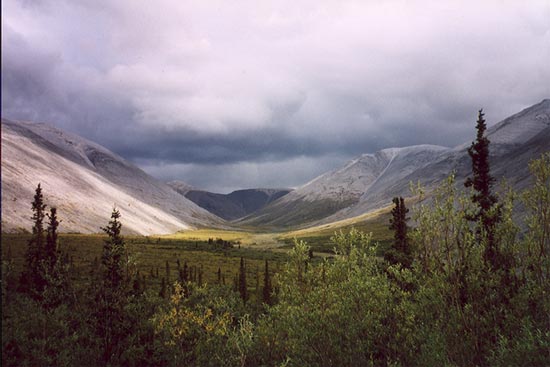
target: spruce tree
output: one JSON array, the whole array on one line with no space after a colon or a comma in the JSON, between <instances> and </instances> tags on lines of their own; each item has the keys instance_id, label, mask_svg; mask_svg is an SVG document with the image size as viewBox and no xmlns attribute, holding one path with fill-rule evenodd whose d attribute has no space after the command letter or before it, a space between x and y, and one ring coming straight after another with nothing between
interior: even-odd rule
<instances>
[{"instance_id":1,"label":"spruce tree","mask_svg":"<svg viewBox=\"0 0 550 367\"><path fill-rule=\"evenodd\" d=\"M413 258L412 250L408 238L408 228L407 223L408 219L407 214L409 210L405 205L405 200L401 197L396 197L391 201L394 203L394 207L391 212L390 225L389 229L394 231L394 240L389 250L385 254L385 258L391 265L400 264L406 268L410 268L412 264Z\"/></svg>"},{"instance_id":2,"label":"spruce tree","mask_svg":"<svg viewBox=\"0 0 550 367\"><path fill-rule=\"evenodd\" d=\"M123 286L124 274L124 270L123 257L125 253L125 244L122 236L121 235L121 224L118 219L120 218L120 212L114 208L113 210L108 227L102 227L102 230L109 236L104 242L102 258L102 264L104 271L104 282L106 287L114 292L119 292Z\"/></svg>"},{"instance_id":3,"label":"spruce tree","mask_svg":"<svg viewBox=\"0 0 550 367\"><path fill-rule=\"evenodd\" d=\"M263 291L263 302L268 305L271 305L271 294L272 292L270 279L269 274L269 269L268 262L269 261L265 260L264 282Z\"/></svg>"},{"instance_id":4,"label":"spruce tree","mask_svg":"<svg viewBox=\"0 0 550 367\"><path fill-rule=\"evenodd\" d=\"M468 149L468 153L472 161L472 177L468 177L464 186L473 188L472 201L477 206L477 210L472 214L468 216L471 221L480 221L483 230L486 236L486 245L484 253L484 259L494 267L498 266L499 251L495 239L495 228L501 217L500 210L497 199L492 190L495 180L491 175L490 171L489 156L489 147L490 141L485 135L486 125L482 108L478 113L478 118L476 128L477 132L476 139Z\"/></svg>"},{"instance_id":5,"label":"spruce tree","mask_svg":"<svg viewBox=\"0 0 550 367\"><path fill-rule=\"evenodd\" d=\"M161 285L159 293L159 297L165 299L167 295L166 282L165 278L163 276L161 279Z\"/></svg>"},{"instance_id":6,"label":"spruce tree","mask_svg":"<svg viewBox=\"0 0 550 367\"><path fill-rule=\"evenodd\" d=\"M46 206L43 201L42 189L39 183L36 189L32 205L33 217L32 215L33 224L31 240L29 240L26 255L26 268L21 277L20 284L23 291L30 291L33 296L39 298L41 293L44 288L45 282L41 268L44 255L44 227L43 223L45 215L45 210Z\"/></svg>"},{"instance_id":7,"label":"spruce tree","mask_svg":"<svg viewBox=\"0 0 550 367\"><path fill-rule=\"evenodd\" d=\"M132 288L134 295L138 296L139 295L142 293L142 279L140 273L140 271L138 270L135 277L134 278L132 286Z\"/></svg>"},{"instance_id":8,"label":"spruce tree","mask_svg":"<svg viewBox=\"0 0 550 367\"><path fill-rule=\"evenodd\" d=\"M244 259L241 256L240 263L239 273L238 280L238 285L239 293L241 297L242 301L246 303L247 299L247 290L246 275L246 271Z\"/></svg>"},{"instance_id":9,"label":"spruce tree","mask_svg":"<svg viewBox=\"0 0 550 367\"><path fill-rule=\"evenodd\" d=\"M185 284L186 283L189 281L189 269L187 263L187 262L184 263L183 272L182 280Z\"/></svg>"},{"instance_id":10,"label":"spruce tree","mask_svg":"<svg viewBox=\"0 0 550 367\"><path fill-rule=\"evenodd\" d=\"M101 262L103 273L103 286L98 290L97 301L98 302L96 314L97 329L100 338L103 351L102 359L106 366L121 352L117 348L124 336L122 327L125 318L124 313L124 309L127 298L127 280L124 276L125 274L123 261L125 252L125 244L121 233L120 212L114 208L107 228L106 226L101 229L109 236L104 242L103 251Z\"/></svg>"},{"instance_id":11,"label":"spruce tree","mask_svg":"<svg viewBox=\"0 0 550 367\"><path fill-rule=\"evenodd\" d=\"M67 252L63 256L58 249L58 230L59 222L57 218L57 212L56 208L51 208L48 217L48 223L46 241L43 258L41 261L41 269L44 280L43 305L47 308L54 308L68 300L70 286L69 279L69 270L70 264Z\"/></svg>"},{"instance_id":12,"label":"spruce tree","mask_svg":"<svg viewBox=\"0 0 550 367\"><path fill-rule=\"evenodd\" d=\"M60 223L57 218L57 208L50 208L50 214L47 215L49 220L48 222L47 233L44 257L49 271L53 270L54 267L58 260L58 227Z\"/></svg>"},{"instance_id":13,"label":"spruce tree","mask_svg":"<svg viewBox=\"0 0 550 367\"><path fill-rule=\"evenodd\" d=\"M168 261L169 260L166 260L165 267L166 277L168 282L170 282L170 265Z\"/></svg>"}]
</instances>

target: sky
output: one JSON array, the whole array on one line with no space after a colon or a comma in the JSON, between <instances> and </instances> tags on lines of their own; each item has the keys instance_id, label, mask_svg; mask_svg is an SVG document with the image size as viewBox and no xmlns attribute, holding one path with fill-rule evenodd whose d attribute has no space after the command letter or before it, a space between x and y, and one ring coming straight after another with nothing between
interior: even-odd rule
<instances>
[{"instance_id":1,"label":"sky","mask_svg":"<svg viewBox=\"0 0 550 367\"><path fill-rule=\"evenodd\" d=\"M345 1L306 1L65 0L2 0L2 22L1 111L4 118L48 123L100 143L161 180L181 180L201 189L225 193L241 188L266 187L296 187L358 155L385 148L421 144L454 146L473 139L478 108L484 108L489 126L550 96L550 1L467 1Z\"/></svg>"}]
</instances>

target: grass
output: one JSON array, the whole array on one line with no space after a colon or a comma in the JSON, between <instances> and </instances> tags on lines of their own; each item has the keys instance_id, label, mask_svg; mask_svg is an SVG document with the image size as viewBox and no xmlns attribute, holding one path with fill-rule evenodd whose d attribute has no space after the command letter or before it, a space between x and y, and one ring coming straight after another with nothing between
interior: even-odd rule
<instances>
[{"instance_id":1,"label":"grass","mask_svg":"<svg viewBox=\"0 0 550 367\"><path fill-rule=\"evenodd\" d=\"M228 230L216 229L199 229L197 230L181 231L174 234L160 236L161 238L166 239L179 239L195 241L206 241L211 238L215 239L219 238L228 241L241 242L247 242L251 237L253 233L246 231Z\"/></svg>"},{"instance_id":2,"label":"grass","mask_svg":"<svg viewBox=\"0 0 550 367\"><path fill-rule=\"evenodd\" d=\"M133 236L125 236L126 245L129 255L129 260L145 278L147 285L158 287L162 277L166 277L169 272L170 283L178 279L178 259L181 267L187 262L189 269L198 273L201 268L203 283L217 283L217 273L219 267L226 284L231 285L235 276L239 272L240 258L244 257L247 267L247 277L249 286L254 288L258 275L260 284L263 279L263 271L265 264L265 260L269 260L271 272L275 273L286 259L286 254L282 252L274 252L262 249L258 250L233 244L233 247L225 247L215 241L209 244L208 239L204 240L185 238L177 234L172 236L149 237ZM100 261L105 236L97 234L86 235L78 234L61 234L59 238L59 246L62 251L68 254L73 270L72 278L78 281L83 281L89 278L90 274ZM2 258L7 259L11 254L16 272L21 272L25 265L25 254L30 234L4 234L1 239L2 245ZM167 272L166 263L171 270Z\"/></svg>"},{"instance_id":3,"label":"grass","mask_svg":"<svg viewBox=\"0 0 550 367\"><path fill-rule=\"evenodd\" d=\"M347 219L298 230L292 231L279 235L278 239L286 244L285 248L291 248L294 238L305 241L311 246L314 252L329 253L333 253L334 244L332 243L331 238L336 231L348 232L352 227L366 233L372 233L373 241L378 242L382 253L392 240L392 233L389 229L389 222L391 205L366 214Z\"/></svg>"},{"instance_id":4,"label":"grass","mask_svg":"<svg viewBox=\"0 0 550 367\"><path fill-rule=\"evenodd\" d=\"M161 278L169 276L170 283L178 279L178 260L181 267L187 262L189 269L197 273L201 270L203 283L217 283L219 268L226 284L231 284L238 271L241 257L245 259L247 266L247 278L250 287L262 281L265 260L269 261L273 274L286 261L288 250L293 247L293 239L297 238L306 241L312 248L316 257L323 257L332 254L334 245L330 239L337 230L347 231L353 227L362 231L373 234L373 239L381 244L381 252L389 244L392 235L388 228L390 207L353 218L309 228L285 232L258 232L239 230L202 229L157 236L124 236L130 261L145 279L148 286L160 286ZM101 258L103 243L106 237L100 234L60 234L59 239L59 247L71 260L74 280L86 280L98 265ZM15 272L21 272L25 265L25 253L30 234L26 233L8 234L3 232L1 240L3 260L11 256Z\"/></svg>"},{"instance_id":5,"label":"grass","mask_svg":"<svg viewBox=\"0 0 550 367\"><path fill-rule=\"evenodd\" d=\"M325 199L313 201L298 200L288 203L270 206L270 210L268 214L263 215L262 211L258 212L256 217L243 220L239 225L252 226L258 229L268 231L276 230L282 227L287 228L295 228L300 225L322 219L331 214L335 213L339 210L354 204L356 200L337 201Z\"/></svg>"}]
</instances>

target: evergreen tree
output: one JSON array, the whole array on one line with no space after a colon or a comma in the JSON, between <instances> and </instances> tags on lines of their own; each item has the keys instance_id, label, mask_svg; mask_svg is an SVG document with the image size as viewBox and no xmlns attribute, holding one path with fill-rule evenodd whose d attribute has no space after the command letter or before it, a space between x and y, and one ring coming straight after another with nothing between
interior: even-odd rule
<instances>
[{"instance_id":1,"label":"evergreen tree","mask_svg":"<svg viewBox=\"0 0 550 367\"><path fill-rule=\"evenodd\" d=\"M468 153L472 161L472 177L467 178L464 186L473 188L472 202L477 205L477 209L475 213L469 215L468 219L472 221L480 221L483 230L486 236L486 245L484 253L484 259L494 267L498 266L499 251L495 237L496 225L500 220L501 216L499 207L497 203L497 199L492 190L495 180L490 174L489 153L489 147L490 141L485 135L486 127L482 108L478 114L478 118L476 127L477 133L476 139L468 149Z\"/></svg>"},{"instance_id":2,"label":"evergreen tree","mask_svg":"<svg viewBox=\"0 0 550 367\"><path fill-rule=\"evenodd\" d=\"M48 270L52 270L56 263L58 259L58 235L57 231L60 223L57 219L57 208L50 208L50 214L47 215L49 220L47 229L47 233L44 258L48 267Z\"/></svg>"},{"instance_id":3,"label":"evergreen tree","mask_svg":"<svg viewBox=\"0 0 550 367\"><path fill-rule=\"evenodd\" d=\"M103 227L102 229L108 236L104 243L102 258L102 264L104 271L104 285L110 290L117 293L122 289L124 277L124 270L123 257L125 254L125 246L123 238L121 235L121 224L118 219L120 218L120 212L114 208L113 210L108 227Z\"/></svg>"},{"instance_id":4,"label":"evergreen tree","mask_svg":"<svg viewBox=\"0 0 550 367\"><path fill-rule=\"evenodd\" d=\"M182 280L185 284L186 283L189 281L189 269L187 263L188 262L184 262L183 273Z\"/></svg>"},{"instance_id":5,"label":"evergreen tree","mask_svg":"<svg viewBox=\"0 0 550 367\"><path fill-rule=\"evenodd\" d=\"M399 263L406 268L411 268L413 258L412 250L409 243L408 234L408 228L407 223L408 219L407 214L410 210L405 206L405 202L402 197L396 198L393 198L394 207L391 212L390 225L389 229L394 231L394 240L389 250L385 254L385 258L391 265Z\"/></svg>"},{"instance_id":6,"label":"evergreen tree","mask_svg":"<svg viewBox=\"0 0 550 367\"><path fill-rule=\"evenodd\" d=\"M101 262L103 273L103 286L99 288L97 298L97 310L95 314L97 325L97 330L100 338L103 351L102 357L104 364L109 365L112 360L117 358L122 351L118 348L124 336L124 329L123 327L125 318L124 309L127 299L127 285L128 279L125 279L124 265L123 262L125 251L125 246L121 231L120 214L118 210L114 209L108 226L101 229L109 236L104 242L103 251Z\"/></svg>"},{"instance_id":7,"label":"evergreen tree","mask_svg":"<svg viewBox=\"0 0 550 367\"><path fill-rule=\"evenodd\" d=\"M162 276L161 283L161 287L159 293L159 297L165 299L167 295L166 282L165 278L163 277Z\"/></svg>"},{"instance_id":8,"label":"evergreen tree","mask_svg":"<svg viewBox=\"0 0 550 367\"><path fill-rule=\"evenodd\" d=\"M271 303L271 292L272 294L271 284L269 274L268 260L265 260L264 282L264 283L263 290L263 302L266 304L270 305Z\"/></svg>"},{"instance_id":9,"label":"evergreen tree","mask_svg":"<svg viewBox=\"0 0 550 367\"><path fill-rule=\"evenodd\" d=\"M46 241L43 258L41 261L41 270L44 281L43 304L46 308L54 308L68 300L69 290L69 273L70 261L67 253L62 256L59 251L58 246L58 227L60 222L57 219L57 213L56 208L51 208L50 212L47 216L49 220L48 223Z\"/></svg>"},{"instance_id":10,"label":"evergreen tree","mask_svg":"<svg viewBox=\"0 0 550 367\"><path fill-rule=\"evenodd\" d=\"M165 267L167 281L170 282L170 265L168 261L169 260L166 260Z\"/></svg>"},{"instance_id":11,"label":"evergreen tree","mask_svg":"<svg viewBox=\"0 0 550 367\"><path fill-rule=\"evenodd\" d=\"M247 294L246 272L245 263L243 258L241 257L240 261L240 265L238 279L238 289L242 300L246 303L248 295Z\"/></svg>"},{"instance_id":12,"label":"evergreen tree","mask_svg":"<svg viewBox=\"0 0 550 367\"><path fill-rule=\"evenodd\" d=\"M45 215L45 210L46 206L43 201L42 189L39 183L36 189L32 205L33 217L32 215L33 224L31 240L29 240L26 255L26 268L21 277L20 285L23 291L30 291L34 297L39 298L44 286L45 282L41 268L41 263L44 257L44 228L43 223Z\"/></svg>"},{"instance_id":13,"label":"evergreen tree","mask_svg":"<svg viewBox=\"0 0 550 367\"><path fill-rule=\"evenodd\" d=\"M132 286L133 293L137 296L141 294L143 289L142 283L142 279L140 275L140 271L138 270L135 277L134 278Z\"/></svg>"}]
</instances>

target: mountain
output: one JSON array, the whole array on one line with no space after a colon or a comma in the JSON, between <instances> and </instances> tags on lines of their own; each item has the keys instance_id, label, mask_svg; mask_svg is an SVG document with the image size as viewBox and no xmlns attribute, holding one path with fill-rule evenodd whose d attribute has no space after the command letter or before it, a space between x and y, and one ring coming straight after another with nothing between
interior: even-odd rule
<instances>
[{"instance_id":1,"label":"mountain","mask_svg":"<svg viewBox=\"0 0 550 367\"><path fill-rule=\"evenodd\" d=\"M106 225L114 205L121 211L121 221L126 232L146 235L168 233L199 226L222 226L224 221L175 192L172 188L148 175L140 169L103 147L78 136L47 125L2 119L2 231L23 229L30 230L32 225L30 204L37 184L41 182L46 204L58 207L58 216L62 219L60 230L66 232L80 232L89 233L100 232L100 227Z\"/></svg>"},{"instance_id":2,"label":"mountain","mask_svg":"<svg viewBox=\"0 0 550 367\"><path fill-rule=\"evenodd\" d=\"M185 182L177 180L172 181L166 183L169 186L178 193L185 196L189 191L196 190L193 186L188 184Z\"/></svg>"},{"instance_id":3,"label":"mountain","mask_svg":"<svg viewBox=\"0 0 550 367\"><path fill-rule=\"evenodd\" d=\"M185 183L180 181L172 181L167 184L176 191L201 207L222 218L228 220L234 220L253 213L274 201L289 193L290 189L247 189L234 191L229 194L222 194L193 189L192 187Z\"/></svg>"},{"instance_id":4,"label":"mountain","mask_svg":"<svg viewBox=\"0 0 550 367\"><path fill-rule=\"evenodd\" d=\"M299 226L305 227L354 217L388 205L395 196L410 196L410 182L420 182L428 191L438 184L454 170L457 182L460 186L471 172L471 160L466 150L472 142L467 142L452 149L428 145L385 149L373 154L365 154L349 162L342 168L323 174L287 195L242 220L241 224L269 227ZM542 153L550 151L550 100L546 99L541 102L522 111L504 120L488 129L487 134L490 144L492 174L499 180L506 177L507 182L517 189L524 189L529 183L528 162Z\"/></svg>"},{"instance_id":5,"label":"mountain","mask_svg":"<svg viewBox=\"0 0 550 367\"><path fill-rule=\"evenodd\" d=\"M341 210L358 204L367 190L378 191L383 190L391 180L399 179L432 162L449 149L444 147L429 145L421 145L409 147L385 149L373 154L364 154L348 163L344 167L323 174L256 213L244 219L241 223L249 225L264 225L277 227L314 222L324 218Z\"/></svg>"}]
</instances>

